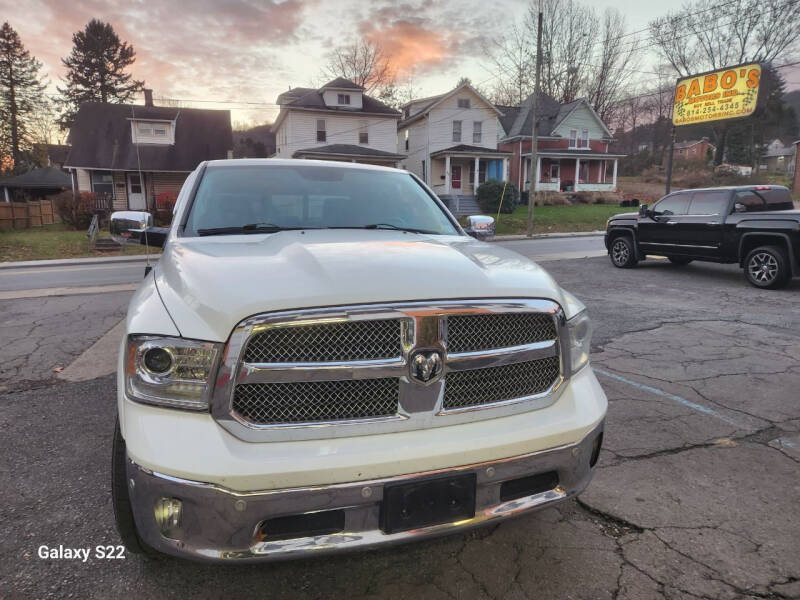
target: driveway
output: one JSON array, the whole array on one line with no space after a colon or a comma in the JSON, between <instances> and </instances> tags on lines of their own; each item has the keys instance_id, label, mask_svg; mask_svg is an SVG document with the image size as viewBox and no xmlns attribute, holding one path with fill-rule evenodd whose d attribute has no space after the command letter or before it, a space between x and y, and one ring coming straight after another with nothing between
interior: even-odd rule
<instances>
[{"instance_id":1,"label":"driveway","mask_svg":"<svg viewBox=\"0 0 800 600\"><path fill-rule=\"evenodd\" d=\"M748 286L734 266L694 264L678 268L664 261L649 261L632 270L615 270L605 257L545 262L556 279L586 303L596 324L592 360L610 400L605 446L593 483L579 499L481 531L372 552L257 566L219 566L140 558L72 560L38 558L39 547L116 545L109 492L110 442L114 419L115 380L109 375L78 384L52 381L52 364L67 364L120 319L130 292L48 298L41 306L30 299L0 300L0 333L5 341L13 331L15 348L5 348L2 362L19 361L4 372L7 391L0 398L0 555L0 597L19 598L200 597L337 598L610 598L800 598L800 346L799 280L786 290L768 293ZM535 255L523 241L503 244Z\"/></svg>"}]
</instances>

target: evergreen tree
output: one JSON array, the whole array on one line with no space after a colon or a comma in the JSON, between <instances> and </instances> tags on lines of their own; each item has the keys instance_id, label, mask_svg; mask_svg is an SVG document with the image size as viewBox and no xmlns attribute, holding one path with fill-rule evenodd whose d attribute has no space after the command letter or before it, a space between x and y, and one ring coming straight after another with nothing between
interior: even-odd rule
<instances>
[{"instance_id":1,"label":"evergreen tree","mask_svg":"<svg viewBox=\"0 0 800 600\"><path fill-rule=\"evenodd\" d=\"M73 34L73 48L69 56L61 61L67 69L66 88L58 88L63 97L60 102L63 111L58 123L65 129L70 127L81 104L85 102L123 103L129 100L138 92L143 89L143 81L134 80L126 70L135 60L135 49L126 42L121 41L111 25L93 18L83 30Z\"/></svg>"},{"instance_id":2,"label":"evergreen tree","mask_svg":"<svg viewBox=\"0 0 800 600\"><path fill-rule=\"evenodd\" d=\"M9 23L5 22L0 29L0 155L6 154L12 157L14 171L20 171L23 167L23 151L29 145L28 132L29 122L43 98L42 94L45 85L39 74L41 63L24 48L19 36Z\"/></svg>"}]
</instances>

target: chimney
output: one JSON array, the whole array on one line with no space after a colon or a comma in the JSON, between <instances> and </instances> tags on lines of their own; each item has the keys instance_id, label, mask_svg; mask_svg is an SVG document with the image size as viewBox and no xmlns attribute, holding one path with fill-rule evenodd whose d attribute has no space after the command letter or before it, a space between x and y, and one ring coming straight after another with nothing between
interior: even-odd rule
<instances>
[{"instance_id":1,"label":"chimney","mask_svg":"<svg viewBox=\"0 0 800 600\"><path fill-rule=\"evenodd\" d=\"M143 90L144 94L144 105L147 107L152 107L154 106L153 99L153 90L151 89L145 89Z\"/></svg>"}]
</instances>

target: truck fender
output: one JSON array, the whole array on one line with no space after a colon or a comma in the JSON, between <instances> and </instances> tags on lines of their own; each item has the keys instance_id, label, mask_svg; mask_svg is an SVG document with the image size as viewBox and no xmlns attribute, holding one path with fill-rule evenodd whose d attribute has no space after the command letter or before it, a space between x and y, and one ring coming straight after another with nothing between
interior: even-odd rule
<instances>
[{"instance_id":1,"label":"truck fender","mask_svg":"<svg viewBox=\"0 0 800 600\"><path fill-rule=\"evenodd\" d=\"M739 242L738 252L739 266L743 268L744 266L745 255L743 248L746 239L753 236L778 238L785 241L788 251L790 267L792 276L800 274L800 268L798 267L797 260L792 242L788 234L772 231L755 231L751 232L746 232L741 235Z\"/></svg>"},{"instance_id":2,"label":"truck fender","mask_svg":"<svg viewBox=\"0 0 800 600\"><path fill-rule=\"evenodd\" d=\"M608 229L607 238L613 233L619 232L623 235L631 237L632 239L637 260L643 260L644 258L639 248L638 244L637 233L635 227L629 226L612 226Z\"/></svg>"}]
</instances>

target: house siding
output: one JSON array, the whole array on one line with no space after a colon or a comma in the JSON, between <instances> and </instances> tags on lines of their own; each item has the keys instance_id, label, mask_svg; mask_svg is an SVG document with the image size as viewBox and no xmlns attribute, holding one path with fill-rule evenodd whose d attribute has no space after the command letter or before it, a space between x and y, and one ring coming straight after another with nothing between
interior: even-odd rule
<instances>
[{"instance_id":1,"label":"house siding","mask_svg":"<svg viewBox=\"0 0 800 600\"><path fill-rule=\"evenodd\" d=\"M167 173L156 172L149 174L151 180L152 192L154 196L164 193L171 193L177 195L180 191L189 173Z\"/></svg>"},{"instance_id":2,"label":"house siding","mask_svg":"<svg viewBox=\"0 0 800 600\"><path fill-rule=\"evenodd\" d=\"M598 122L591 110L584 104L580 104L554 131L554 135L560 136L569 140L570 134L570 130L575 129L580 133L584 129L588 130L590 140L599 140L605 138L607 134Z\"/></svg>"},{"instance_id":3,"label":"house siding","mask_svg":"<svg viewBox=\"0 0 800 600\"><path fill-rule=\"evenodd\" d=\"M328 106L343 106L353 110L362 108L362 94L360 91L352 90L345 91L341 90L325 90L322 94L324 103ZM344 105L338 105L338 95L340 94L350 95L350 104Z\"/></svg>"},{"instance_id":4,"label":"house siding","mask_svg":"<svg viewBox=\"0 0 800 600\"><path fill-rule=\"evenodd\" d=\"M397 118L383 118L359 114L334 114L325 112L295 111L289 110L276 133L279 140L286 140L281 142L277 156L281 158L291 158L295 152L299 150L336 144L350 144L392 153L396 151ZM316 121L323 118L326 122L326 139L323 143L316 141ZM367 121L369 144L359 144L359 134L361 123Z\"/></svg>"}]
</instances>

